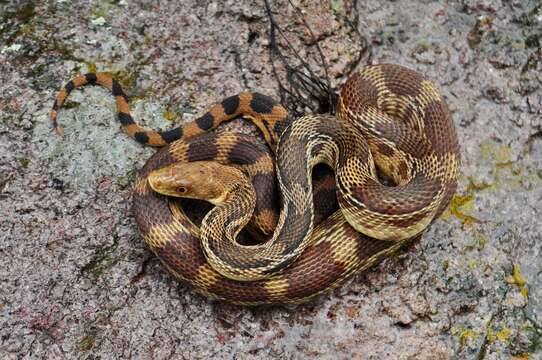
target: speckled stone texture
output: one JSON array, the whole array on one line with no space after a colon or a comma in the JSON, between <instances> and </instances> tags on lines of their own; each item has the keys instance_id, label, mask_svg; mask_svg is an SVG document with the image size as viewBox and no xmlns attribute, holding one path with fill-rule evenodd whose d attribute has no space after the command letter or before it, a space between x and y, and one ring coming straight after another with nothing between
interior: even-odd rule
<instances>
[{"instance_id":1,"label":"speckled stone texture","mask_svg":"<svg viewBox=\"0 0 542 360\"><path fill-rule=\"evenodd\" d=\"M437 83L450 105L462 148L463 167L458 194L449 210L418 243L315 302L294 308L243 308L208 301L172 279L148 251L136 229L130 207L130 188L135 172L153 152L123 135L114 119L114 99L103 89L90 87L73 93L58 119L67 133L63 139L53 133L47 116L57 90L73 75L91 70L112 72L130 96L135 119L153 128L172 126L169 118L193 119L213 102L240 91L251 90L278 95L268 55L268 22L262 1L104 1L0 1L0 359L314 359L542 359L542 49L542 5L536 0L389 1L377 0L358 1L351 10L349 0L295 1L319 41L330 66L331 85L342 84L354 47L360 45L345 28L344 12L359 12L358 30L371 47L361 63L393 62L416 69ZM271 1L278 22L286 27L300 24L299 16L286 2ZM309 36L301 32L301 52L315 50ZM254 128L237 121L225 127L255 133Z\"/></svg>"}]
</instances>

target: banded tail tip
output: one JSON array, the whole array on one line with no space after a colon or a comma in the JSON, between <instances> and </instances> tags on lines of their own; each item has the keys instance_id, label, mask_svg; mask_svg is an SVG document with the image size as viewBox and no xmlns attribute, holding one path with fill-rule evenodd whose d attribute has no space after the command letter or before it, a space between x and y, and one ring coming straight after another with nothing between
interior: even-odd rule
<instances>
[{"instance_id":1,"label":"banded tail tip","mask_svg":"<svg viewBox=\"0 0 542 360\"><path fill-rule=\"evenodd\" d=\"M64 136L64 131L62 127L58 125L55 125L54 128L57 134L62 137Z\"/></svg>"},{"instance_id":2,"label":"banded tail tip","mask_svg":"<svg viewBox=\"0 0 542 360\"><path fill-rule=\"evenodd\" d=\"M57 112L55 108L54 107L50 114L50 118L51 118L54 130L58 133L57 134L61 136L61 138L64 134L63 128L57 123Z\"/></svg>"}]
</instances>

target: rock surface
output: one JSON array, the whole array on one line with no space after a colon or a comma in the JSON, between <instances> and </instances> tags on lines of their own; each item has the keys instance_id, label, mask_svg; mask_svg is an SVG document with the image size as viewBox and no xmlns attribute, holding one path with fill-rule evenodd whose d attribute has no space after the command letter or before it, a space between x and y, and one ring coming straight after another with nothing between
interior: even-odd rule
<instances>
[{"instance_id":1,"label":"rock surface","mask_svg":"<svg viewBox=\"0 0 542 360\"><path fill-rule=\"evenodd\" d=\"M345 27L345 15L359 14L358 30L370 45L370 54L362 62L392 62L415 68L437 83L452 109L462 149L463 164L459 190L448 212L431 227L420 242L313 303L293 308L246 308L211 302L171 279L143 244L130 210L130 185L136 171L152 153L125 136L114 121L114 98L103 89L90 87L73 93L58 118L66 133L63 139L53 133L47 116L56 92L72 75L95 70L112 72L130 95L134 117L151 128L168 127L172 117L189 121L226 95L249 89L276 95L277 87L268 56L268 22L262 1L60 1L0 1L0 335L0 359L110 359L229 358L451 359L542 359L542 32L542 7L537 0L391 1L367 0L352 4L345 0L331 0L318 6L296 0L329 62L332 85L343 83L355 41ZM299 15L287 2L270 1L281 24L299 21ZM253 128L235 120L225 128L255 132ZM311 49L311 36L301 34L302 44Z\"/></svg>"}]
</instances>

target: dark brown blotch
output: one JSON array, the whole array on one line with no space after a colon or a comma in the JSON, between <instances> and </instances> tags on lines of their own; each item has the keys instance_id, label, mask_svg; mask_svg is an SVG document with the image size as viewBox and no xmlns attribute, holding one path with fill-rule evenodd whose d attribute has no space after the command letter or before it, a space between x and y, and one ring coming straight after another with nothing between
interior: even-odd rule
<instances>
[{"instance_id":1,"label":"dark brown blotch","mask_svg":"<svg viewBox=\"0 0 542 360\"><path fill-rule=\"evenodd\" d=\"M231 149L228 154L228 159L233 163L243 165L248 165L255 164L262 156L266 155L253 143L242 141L237 141Z\"/></svg>"},{"instance_id":2,"label":"dark brown blotch","mask_svg":"<svg viewBox=\"0 0 542 360\"><path fill-rule=\"evenodd\" d=\"M397 166L397 172L400 178L404 180L408 179L409 175L408 170L408 166L406 162L401 160Z\"/></svg>"},{"instance_id":3,"label":"dark brown blotch","mask_svg":"<svg viewBox=\"0 0 542 360\"><path fill-rule=\"evenodd\" d=\"M345 237L350 238L356 239L357 243L357 248L356 246L357 254L357 258L361 260L371 256L378 252L382 251L394 244L394 242L389 242L375 239L367 236L357 231L345 221L342 225L342 230L344 231Z\"/></svg>"},{"instance_id":4,"label":"dark brown blotch","mask_svg":"<svg viewBox=\"0 0 542 360\"><path fill-rule=\"evenodd\" d=\"M88 73L84 75L88 84L92 84L92 85L96 84L97 79L97 75L94 73Z\"/></svg>"},{"instance_id":5,"label":"dark brown blotch","mask_svg":"<svg viewBox=\"0 0 542 360\"><path fill-rule=\"evenodd\" d=\"M198 141L190 142L187 152L187 161L189 162L207 160L211 160L218 156L218 149L216 143L212 141L204 143Z\"/></svg>"},{"instance_id":6,"label":"dark brown blotch","mask_svg":"<svg viewBox=\"0 0 542 360\"><path fill-rule=\"evenodd\" d=\"M75 86L73 81L71 80L66 83L65 88L66 92L69 93L73 90Z\"/></svg>"},{"instance_id":7,"label":"dark brown blotch","mask_svg":"<svg viewBox=\"0 0 542 360\"><path fill-rule=\"evenodd\" d=\"M383 155L386 156L390 157L394 154L395 150L387 144L380 142L376 144L378 152Z\"/></svg>"},{"instance_id":8,"label":"dark brown blotch","mask_svg":"<svg viewBox=\"0 0 542 360\"><path fill-rule=\"evenodd\" d=\"M332 245L328 242L321 243L307 248L297 260L294 264L294 267L288 270L284 275L288 278L289 284L287 291L287 297L294 299L298 299L310 296L320 291L326 290L330 286L335 283L337 279L341 277L345 269L344 265L336 262L332 257L333 250ZM316 267L313 263L315 258L321 259Z\"/></svg>"},{"instance_id":9,"label":"dark brown blotch","mask_svg":"<svg viewBox=\"0 0 542 360\"><path fill-rule=\"evenodd\" d=\"M135 123L131 115L123 112L119 112L117 115L118 119L122 126L126 126L131 125Z\"/></svg>"},{"instance_id":10,"label":"dark brown blotch","mask_svg":"<svg viewBox=\"0 0 542 360\"><path fill-rule=\"evenodd\" d=\"M341 90L340 96L342 100L338 102L340 107L344 106L354 112L359 112L363 111L363 107L367 105L377 105L378 93L377 89L373 83L364 77L363 78L359 72L349 78Z\"/></svg>"},{"instance_id":11,"label":"dark brown blotch","mask_svg":"<svg viewBox=\"0 0 542 360\"><path fill-rule=\"evenodd\" d=\"M232 302L255 302L259 303L264 302L268 302L269 299L268 294L265 288L265 281L243 282L235 281L222 277L221 277L206 290L217 296Z\"/></svg>"},{"instance_id":12,"label":"dark brown blotch","mask_svg":"<svg viewBox=\"0 0 542 360\"><path fill-rule=\"evenodd\" d=\"M200 129L206 131L206 130L210 130L213 126L214 122L214 118L212 114L208 112L194 121L196 122L196 123Z\"/></svg>"},{"instance_id":13,"label":"dark brown blotch","mask_svg":"<svg viewBox=\"0 0 542 360\"><path fill-rule=\"evenodd\" d=\"M255 212L260 213L266 210L273 211L277 211L279 202L277 188L274 173L270 174L266 174L258 173L253 177L252 181L256 194L256 207Z\"/></svg>"},{"instance_id":14,"label":"dark brown blotch","mask_svg":"<svg viewBox=\"0 0 542 360\"><path fill-rule=\"evenodd\" d=\"M188 280L195 280L198 274L198 269L206 263L206 259L201 249L198 239L187 233L177 233L175 237L162 248L152 248L153 252L172 269L179 273Z\"/></svg>"},{"instance_id":15,"label":"dark brown blotch","mask_svg":"<svg viewBox=\"0 0 542 360\"><path fill-rule=\"evenodd\" d=\"M401 66L395 65L385 64L381 65L382 71L382 76L383 76L386 88L396 95L406 97L408 96L415 97L420 93L421 89L420 85L424 79L420 73Z\"/></svg>"},{"instance_id":16,"label":"dark brown blotch","mask_svg":"<svg viewBox=\"0 0 542 360\"><path fill-rule=\"evenodd\" d=\"M439 180L430 178L419 172L410 182L403 186L389 187L385 186L374 180L370 179L362 186L353 188L353 196L364 204L368 210L376 213L400 215L414 212L427 206L432 202L439 191L441 184Z\"/></svg>"},{"instance_id":17,"label":"dark brown blotch","mask_svg":"<svg viewBox=\"0 0 542 360\"><path fill-rule=\"evenodd\" d=\"M174 141L182 138L183 132L182 130L182 126L179 126L179 127L169 130L161 132L160 134L166 143L170 143Z\"/></svg>"},{"instance_id":18,"label":"dark brown blotch","mask_svg":"<svg viewBox=\"0 0 542 360\"><path fill-rule=\"evenodd\" d=\"M231 115L237 112L240 102L239 96L235 95L227 98L223 100L221 104L226 115Z\"/></svg>"},{"instance_id":19,"label":"dark brown blotch","mask_svg":"<svg viewBox=\"0 0 542 360\"><path fill-rule=\"evenodd\" d=\"M425 132L428 139L436 153L441 155L450 152L457 152L458 146L455 128L446 105L443 101L432 101L425 108L424 122Z\"/></svg>"},{"instance_id":20,"label":"dark brown blotch","mask_svg":"<svg viewBox=\"0 0 542 360\"><path fill-rule=\"evenodd\" d=\"M138 132L134 134L134 139L140 143L143 144L147 144L149 141L149 136L144 132Z\"/></svg>"},{"instance_id":21,"label":"dark brown blotch","mask_svg":"<svg viewBox=\"0 0 542 360\"><path fill-rule=\"evenodd\" d=\"M144 167L140 170L139 175L145 177L153 171L171 164L177 161L174 157L172 157L169 151L170 144L161 148L145 163Z\"/></svg>"},{"instance_id":22,"label":"dark brown blotch","mask_svg":"<svg viewBox=\"0 0 542 360\"><path fill-rule=\"evenodd\" d=\"M254 111L261 114L267 114L272 113L274 106L278 104L274 99L268 96L258 93L254 93L250 102L250 106L252 109Z\"/></svg>"},{"instance_id":23,"label":"dark brown blotch","mask_svg":"<svg viewBox=\"0 0 542 360\"><path fill-rule=\"evenodd\" d=\"M430 142L405 123L398 121L392 122L383 122L376 125L375 130L380 134L379 136L391 142L399 150L409 154L416 158L421 158L430 153L432 148ZM379 151L379 146L380 142L370 141L371 146L376 146L376 151Z\"/></svg>"},{"instance_id":24,"label":"dark brown blotch","mask_svg":"<svg viewBox=\"0 0 542 360\"><path fill-rule=\"evenodd\" d=\"M119 96L123 98L127 103L128 101L128 99L122 88L118 82L113 79L112 82L112 93L115 97Z\"/></svg>"},{"instance_id":25,"label":"dark brown blotch","mask_svg":"<svg viewBox=\"0 0 542 360\"><path fill-rule=\"evenodd\" d=\"M286 116L285 118L277 120L274 125L273 127L273 131L275 135L276 138L279 138L286 128L291 124L292 120L289 116Z\"/></svg>"}]
</instances>

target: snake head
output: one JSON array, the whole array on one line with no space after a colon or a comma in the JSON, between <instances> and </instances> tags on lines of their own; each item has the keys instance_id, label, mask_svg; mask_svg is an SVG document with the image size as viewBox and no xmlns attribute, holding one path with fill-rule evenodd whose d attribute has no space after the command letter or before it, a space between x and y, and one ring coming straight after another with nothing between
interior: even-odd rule
<instances>
[{"instance_id":1,"label":"snake head","mask_svg":"<svg viewBox=\"0 0 542 360\"><path fill-rule=\"evenodd\" d=\"M233 167L210 161L197 161L186 163L176 163L149 173L148 182L150 186L154 191L163 195L184 198L189 198L208 201L216 205L223 202L245 177L241 171Z\"/></svg>"}]
</instances>

